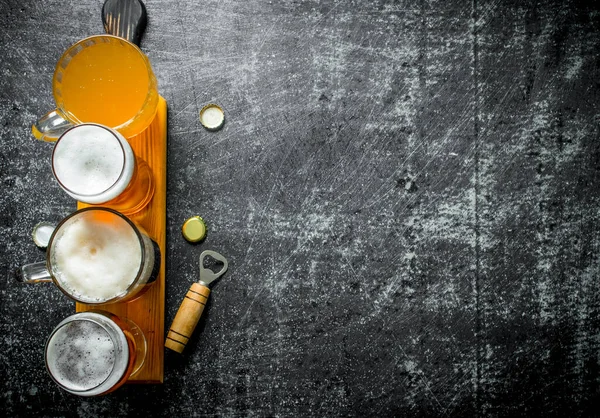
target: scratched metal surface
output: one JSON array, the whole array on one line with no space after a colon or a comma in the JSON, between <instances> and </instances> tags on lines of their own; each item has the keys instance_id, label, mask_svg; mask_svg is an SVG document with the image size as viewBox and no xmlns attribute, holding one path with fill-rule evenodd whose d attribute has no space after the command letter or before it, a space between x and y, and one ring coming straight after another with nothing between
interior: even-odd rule
<instances>
[{"instance_id":1,"label":"scratched metal surface","mask_svg":"<svg viewBox=\"0 0 600 418\"><path fill-rule=\"evenodd\" d=\"M152 61L162 94L169 103L167 318L169 324L186 289L197 277L197 257L202 249L217 249L230 260L230 272L214 286L209 307L184 356L166 352L164 385L127 387L99 399L78 399L57 389L44 370L42 352L45 339L59 320L73 312L73 306L54 287L16 285L9 272L18 264L43 257L28 235L37 220L59 220L75 206L53 181L49 164L50 145L33 141L28 130L33 120L52 108L51 79L54 64L64 49L82 37L102 32L99 1L5 1L0 2L0 133L1 137L0 260L1 273L0 406L7 416L529 416L594 416L600 395L599 177L600 173L600 13L596 5L575 1L264 1L145 1L151 18L141 45ZM197 213L206 219L211 230L205 242L192 247L178 232L184 219ZM199 125L198 110L209 101L223 105L227 120L223 130L210 134Z\"/></svg>"}]
</instances>

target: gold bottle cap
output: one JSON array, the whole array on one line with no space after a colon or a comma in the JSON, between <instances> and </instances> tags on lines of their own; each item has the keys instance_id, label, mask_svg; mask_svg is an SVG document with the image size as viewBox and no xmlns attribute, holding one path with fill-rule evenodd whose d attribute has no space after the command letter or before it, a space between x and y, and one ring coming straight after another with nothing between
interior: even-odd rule
<instances>
[{"instance_id":1,"label":"gold bottle cap","mask_svg":"<svg viewBox=\"0 0 600 418\"><path fill-rule=\"evenodd\" d=\"M210 131L214 131L218 130L223 126L225 117L223 109L219 105L211 103L204 106L200 111L200 121L203 126Z\"/></svg>"},{"instance_id":2,"label":"gold bottle cap","mask_svg":"<svg viewBox=\"0 0 600 418\"><path fill-rule=\"evenodd\" d=\"M36 245L40 248L46 248L48 245L51 236L53 232L56 227L54 224L47 222L43 221L35 225L32 233L32 237Z\"/></svg>"},{"instance_id":3,"label":"gold bottle cap","mask_svg":"<svg viewBox=\"0 0 600 418\"><path fill-rule=\"evenodd\" d=\"M185 221L182 227L182 232L184 237L187 241L195 243L200 241L204 239L207 231L206 224L200 216L193 216Z\"/></svg>"}]
</instances>

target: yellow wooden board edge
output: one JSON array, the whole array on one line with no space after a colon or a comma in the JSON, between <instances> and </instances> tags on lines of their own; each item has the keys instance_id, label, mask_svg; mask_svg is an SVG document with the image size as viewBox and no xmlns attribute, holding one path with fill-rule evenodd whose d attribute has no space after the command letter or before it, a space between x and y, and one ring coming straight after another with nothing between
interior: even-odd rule
<instances>
[{"instance_id":1,"label":"yellow wooden board edge","mask_svg":"<svg viewBox=\"0 0 600 418\"><path fill-rule=\"evenodd\" d=\"M142 329L146 337L148 347L146 359L140 371L133 377L129 379L127 383L162 383L164 376L164 333L165 311L165 271L166 249L166 189L167 159L167 104L164 98L160 97L156 116L150 126L140 134L128 139L136 155L145 160L152 170L155 182L155 190L153 198L146 208L129 217L142 226L154 241L159 245L161 253L161 263L158 277L141 296L129 302L101 305L91 305L76 303L76 312L98 309L105 310L133 321ZM78 201L78 209L89 206Z\"/></svg>"}]
</instances>

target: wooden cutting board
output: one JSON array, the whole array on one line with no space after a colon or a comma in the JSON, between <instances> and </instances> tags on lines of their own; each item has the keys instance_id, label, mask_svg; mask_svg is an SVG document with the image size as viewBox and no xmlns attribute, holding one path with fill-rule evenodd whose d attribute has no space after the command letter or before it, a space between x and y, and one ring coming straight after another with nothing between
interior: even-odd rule
<instances>
[{"instance_id":1,"label":"wooden cutting board","mask_svg":"<svg viewBox=\"0 0 600 418\"><path fill-rule=\"evenodd\" d=\"M133 377L128 380L129 383L162 383L164 374L164 326L166 238L166 183L167 161L167 105L165 99L160 96L156 117L148 128L140 134L128 139L136 155L145 160L152 170L154 176L155 186L154 196L148 205L138 213L128 217L143 227L151 238L158 244L161 254L161 263L158 277L141 296L129 302L100 305L89 305L81 303L76 303L76 312L99 309L111 312L123 318L128 318L137 324L142 330L146 338L148 347L145 361L140 371ZM89 206L78 201L78 209Z\"/></svg>"}]
</instances>

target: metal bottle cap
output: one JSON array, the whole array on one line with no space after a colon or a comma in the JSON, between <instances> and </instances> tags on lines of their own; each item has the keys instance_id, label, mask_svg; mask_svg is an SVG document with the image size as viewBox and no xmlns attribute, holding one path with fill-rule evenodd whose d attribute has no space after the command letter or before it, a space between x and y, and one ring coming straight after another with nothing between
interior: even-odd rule
<instances>
[{"instance_id":1,"label":"metal bottle cap","mask_svg":"<svg viewBox=\"0 0 600 418\"><path fill-rule=\"evenodd\" d=\"M32 233L32 237L36 245L40 248L46 248L48 245L51 236L53 232L56 227L55 225L49 222L42 221L35 225Z\"/></svg>"},{"instance_id":2,"label":"metal bottle cap","mask_svg":"<svg viewBox=\"0 0 600 418\"><path fill-rule=\"evenodd\" d=\"M219 105L211 103L204 106L200 111L200 121L203 126L210 131L214 131L218 130L223 126L225 117L223 109Z\"/></svg>"},{"instance_id":3,"label":"metal bottle cap","mask_svg":"<svg viewBox=\"0 0 600 418\"><path fill-rule=\"evenodd\" d=\"M182 232L185 239L190 242L198 242L204 239L207 231L206 224L200 216L193 216L185 221L182 227Z\"/></svg>"}]
</instances>

